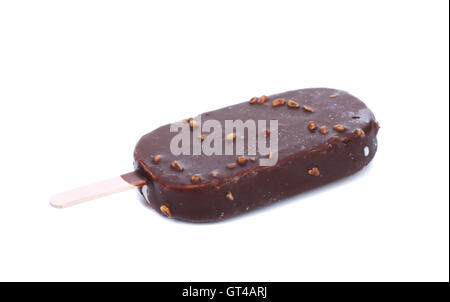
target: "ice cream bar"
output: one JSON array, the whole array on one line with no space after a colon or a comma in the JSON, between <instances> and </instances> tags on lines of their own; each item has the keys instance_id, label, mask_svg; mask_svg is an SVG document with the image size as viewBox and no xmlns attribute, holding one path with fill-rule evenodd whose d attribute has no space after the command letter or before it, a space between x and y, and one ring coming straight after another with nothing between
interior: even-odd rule
<instances>
[{"instance_id":1,"label":"ice cream bar","mask_svg":"<svg viewBox=\"0 0 450 302\"><path fill-rule=\"evenodd\" d=\"M371 161L377 151L377 141L376 137L379 127L372 112L360 100L346 92L340 90L323 88L313 88L290 91L269 96L259 96L238 104L202 114L196 118L183 120L190 128L192 141L201 144L211 144L201 126L210 121L218 121L222 130L220 143L223 150L232 145L233 154L195 154L193 142L185 154L175 154L170 146L178 132L170 131L172 125L165 125L143 136L136 145L134 154L136 174L140 175L146 180L146 184L139 187L140 192L150 205L162 215L188 221L202 222L221 220L271 204L282 199L334 181L357 172ZM251 151L248 128L243 136L234 132L226 133L226 120L257 121L267 121L266 126L272 121L277 121L277 129L272 133L268 127L254 130L269 143L271 137L276 137L278 142L276 153L270 151L265 153ZM276 156L276 162L271 165L260 165L260 159L268 159ZM244 152L237 150L237 140L244 141Z\"/></svg>"}]
</instances>

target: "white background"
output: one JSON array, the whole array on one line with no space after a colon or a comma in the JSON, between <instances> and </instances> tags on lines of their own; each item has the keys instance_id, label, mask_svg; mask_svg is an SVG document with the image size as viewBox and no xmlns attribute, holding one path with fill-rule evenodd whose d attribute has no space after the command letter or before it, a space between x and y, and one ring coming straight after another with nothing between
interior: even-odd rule
<instances>
[{"instance_id":1,"label":"white background","mask_svg":"<svg viewBox=\"0 0 450 302\"><path fill-rule=\"evenodd\" d=\"M448 1L192 1L0 1L0 182L0 281L40 280L91 281L398 281L449 281L449 139L449 78ZM308 87L330 87L346 90L360 98L372 109L380 123L378 154L365 170L343 181L289 199L274 206L221 223L194 224L165 219L139 202L136 192L130 191L62 210L50 207L47 200L54 193L114 176L132 170L132 155L135 144L141 136L161 125L248 99L252 96Z\"/></svg>"}]
</instances>

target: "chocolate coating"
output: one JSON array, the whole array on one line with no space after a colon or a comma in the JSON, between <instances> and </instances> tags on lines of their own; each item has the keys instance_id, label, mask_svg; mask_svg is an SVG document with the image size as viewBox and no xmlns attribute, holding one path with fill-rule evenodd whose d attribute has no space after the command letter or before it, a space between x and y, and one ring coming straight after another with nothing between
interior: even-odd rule
<instances>
[{"instance_id":1,"label":"chocolate coating","mask_svg":"<svg viewBox=\"0 0 450 302\"><path fill-rule=\"evenodd\" d=\"M378 131L378 125L372 112L358 99L344 91L324 88L311 88L298 90L272 95L263 103L248 101L200 115L202 123L210 119L219 120L225 132L224 120L278 120L278 162L273 166L258 166L258 160L262 155L245 155L246 159L256 158L256 162L250 160L242 161L233 168L226 167L237 162L238 155L173 155L170 151L170 141L177 134L169 131L170 125L163 126L143 136L136 145L134 154L136 170L148 177L147 187L140 191L153 207L161 213L161 207L170 209L171 217L191 221L213 221L223 219L267 205L286 197L308 190L352 174L361 169L371 161L377 149L376 135ZM272 101L282 98L287 102L277 106L272 106ZM222 133L222 145L227 144L226 133ZM318 127L311 130L308 125L312 120ZM288 100L292 100L300 106L288 106ZM175 160L183 169L172 166ZM155 163L156 155L160 159Z\"/></svg>"}]
</instances>

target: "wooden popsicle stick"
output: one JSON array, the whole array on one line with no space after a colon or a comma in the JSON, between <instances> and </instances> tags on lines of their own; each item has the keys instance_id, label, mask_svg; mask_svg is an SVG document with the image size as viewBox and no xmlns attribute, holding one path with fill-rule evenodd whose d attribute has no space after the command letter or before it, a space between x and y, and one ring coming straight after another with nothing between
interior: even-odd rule
<instances>
[{"instance_id":1,"label":"wooden popsicle stick","mask_svg":"<svg viewBox=\"0 0 450 302\"><path fill-rule=\"evenodd\" d=\"M102 181L77 188L54 195L50 200L50 204L54 207L59 208L64 208L87 201L103 197L112 194L117 193L144 185L146 182L145 178L144 178L135 172L130 172L113 178Z\"/></svg>"}]
</instances>

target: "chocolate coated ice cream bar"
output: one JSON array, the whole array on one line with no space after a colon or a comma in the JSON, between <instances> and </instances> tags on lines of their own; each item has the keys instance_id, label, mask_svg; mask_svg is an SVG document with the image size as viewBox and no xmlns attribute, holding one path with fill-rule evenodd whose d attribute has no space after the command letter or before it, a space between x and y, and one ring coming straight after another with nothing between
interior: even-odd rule
<instances>
[{"instance_id":1,"label":"chocolate coated ice cream bar","mask_svg":"<svg viewBox=\"0 0 450 302\"><path fill-rule=\"evenodd\" d=\"M269 96L255 97L246 102L202 114L198 117L179 122L179 126L185 123L190 131L191 144L184 150L184 154L174 154L172 146L175 136L180 134L171 130L171 125L165 125L143 136L136 145L134 154L136 174L146 180L140 184L139 190L150 205L163 215L183 220L201 222L221 220L271 204L279 200L334 181L357 172L371 161L377 150L377 134L379 127L372 112L358 99L344 91L322 88L313 88L285 92ZM254 121L255 129L250 127L243 132L227 132L226 121ZM221 130L220 141L211 141L201 127L214 120ZM264 139L266 148L274 140L277 148L268 152L260 152L250 137L253 130L257 133L257 139ZM222 151L211 154L195 151L196 146L201 148L205 144L216 147ZM260 165L264 159L273 161L271 165ZM266 121L266 128L260 128L258 121ZM277 121L277 127L269 128L270 121ZM239 150L237 142L243 142L244 150Z\"/></svg>"}]
</instances>

